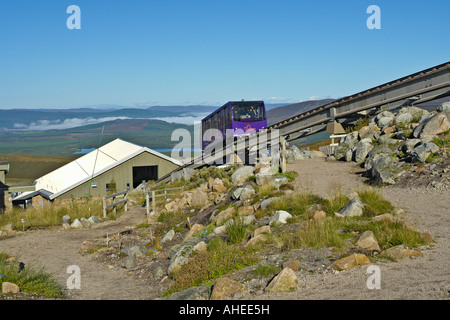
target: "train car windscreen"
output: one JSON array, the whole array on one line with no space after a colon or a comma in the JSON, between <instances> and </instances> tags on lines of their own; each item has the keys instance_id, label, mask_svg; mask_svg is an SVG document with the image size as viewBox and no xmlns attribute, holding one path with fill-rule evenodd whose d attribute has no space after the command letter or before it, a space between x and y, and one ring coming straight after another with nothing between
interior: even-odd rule
<instances>
[{"instance_id":1,"label":"train car windscreen","mask_svg":"<svg viewBox=\"0 0 450 320\"><path fill-rule=\"evenodd\" d=\"M256 121L266 120L265 110L263 102L236 102L231 104L232 110L233 120L241 122Z\"/></svg>"}]
</instances>

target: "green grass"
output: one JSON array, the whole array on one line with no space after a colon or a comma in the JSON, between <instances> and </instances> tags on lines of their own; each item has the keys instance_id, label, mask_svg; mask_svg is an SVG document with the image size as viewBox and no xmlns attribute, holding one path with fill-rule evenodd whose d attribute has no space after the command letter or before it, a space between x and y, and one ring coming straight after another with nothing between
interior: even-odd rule
<instances>
[{"instance_id":1,"label":"green grass","mask_svg":"<svg viewBox=\"0 0 450 320\"><path fill-rule=\"evenodd\" d=\"M256 269L252 271L252 274L257 278L266 278L271 277L277 274L282 270L281 267L279 267L271 265L259 265Z\"/></svg>"},{"instance_id":2,"label":"green grass","mask_svg":"<svg viewBox=\"0 0 450 320\"><path fill-rule=\"evenodd\" d=\"M305 227L294 232L281 234L280 238L283 244L282 249L284 250L288 250L305 247L318 248L331 247L340 248L345 247L345 236L338 232L340 226L339 221L332 219L328 219L323 221L307 221Z\"/></svg>"},{"instance_id":3,"label":"green grass","mask_svg":"<svg viewBox=\"0 0 450 320\"><path fill-rule=\"evenodd\" d=\"M89 201L83 199L81 200L73 200L66 204L53 204L49 207L37 208L29 208L25 210L17 207L0 215L0 226L8 224L13 224L17 229L22 230L23 226L21 221L22 217L26 220L25 227L45 227L57 225L61 225L62 217L65 215L69 215L73 222L76 218L80 219L81 217L88 218L91 216L102 216L103 205L101 199L92 199ZM119 214L121 210L122 206L117 208ZM110 213L109 218L114 217Z\"/></svg>"},{"instance_id":4,"label":"green grass","mask_svg":"<svg viewBox=\"0 0 450 320\"><path fill-rule=\"evenodd\" d=\"M180 270L172 275L174 282L164 291L163 296L167 296L176 292L195 286L204 285L227 274L248 266L255 265L258 261L258 257L253 249L245 249L240 246L232 245L218 238L214 238L209 243L207 251L195 253L186 264L182 265Z\"/></svg>"},{"instance_id":5,"label":"green grass","mask_svg":"<svg viewBox=\"0 0 450 320\"><path fill-rule=\"evenodd\" d=\"M270 205L272 210L283 210L288 212L294 216L303 216L310 210L312 206L319 204L323 204L324 200L318 196L311 193L300 193L281 197L273 201Z\"/></svg>"},{"instance_id":6,"label":"green grass","mask_svg":"<svg viewBox=\"0 0 450 320\"><path fill-rule=\"evenodd\" d=\"M0 280L0 287L2 282L10 282L16 284L22 292L41 295L51 298L63 298L63 294L62 289L50 273L47 273L43 268L37 269L32 266L25 266L19 273L19 263L17 258L15 261L9 262L7 261L8 255L0 252L0 274L4 275Z\"/></svg>"},{"instance_id":7,"label":"green grass","mask_svg":"<svg viewBox=\"0 0 450 320\"><path fill-rule=\"evenodd\" d=\"M327 215L334 216L334 212L339 212L350 200L350 198L342 193L341 191L337 191L335 195L331 197L330 197L323 201L322 209Z\"/></svg>"},{"instance_id":8,"label":"green grass","mask_svg":"<svg viewBox=\"0 0 450 320\"><path fill-rule=\"evenodd\" d=\"M363 212L363 216L368 217L372 217L383 214L388 213L393 214L395 209L393 205L382 197L381 192L377 189L366 189L357 192L361 201L364 205Z\"/></svg>"},{"instance_id":9,"label":"green grass","mask_svg":"<svg viewBox=\"0 0 450 320\"><path fill-rule=\"evenodd\" d=\"M244 222L243 218L241 217L235 217L232 222L227 224L226 227L226 231L228 236L229 236L231 243L235 244L239 243L247 237L248 233L248 227Z\"/></svg>"}]
</instances>

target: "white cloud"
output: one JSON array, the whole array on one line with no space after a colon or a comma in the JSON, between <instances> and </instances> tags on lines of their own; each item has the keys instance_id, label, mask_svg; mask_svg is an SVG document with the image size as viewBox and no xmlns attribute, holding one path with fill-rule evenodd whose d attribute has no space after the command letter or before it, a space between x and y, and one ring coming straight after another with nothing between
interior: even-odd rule
<instances>
[{"instance_id":1,"label":"white cloud","mask_svg":"<svg viewBox=\"0 0 450 320\"><path fill-rule=\"evenodd\" d=\"M31 131L59 130L72 128L77 127L109 121L120 119L131 119L127 117L113 117L95 118L89 117L87 118L73 118L62 120L38 120L37 122L33 122L28 125L21 123L15 123L13 128Z\"/></svg>"}]
</instances>

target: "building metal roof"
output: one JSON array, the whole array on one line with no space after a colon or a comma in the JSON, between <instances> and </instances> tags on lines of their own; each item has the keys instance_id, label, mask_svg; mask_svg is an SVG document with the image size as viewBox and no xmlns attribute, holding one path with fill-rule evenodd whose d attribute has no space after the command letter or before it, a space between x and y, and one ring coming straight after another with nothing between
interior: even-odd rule
<instances>
[{"instance_id":1,"label":"building metal roof","mask_svg":"<svg viewBox=\"0 0 450 320\"><path fill-rule=\"evenodd\" d=\"M175 164L181 166L181 162L151 149L127 142L121 139L117 139L71 162L35 180L34 184L37 191L42 190L49 195L50 201L61 195L103 173L144 152L147 152L156 156L162 158ZM12 200L27 199L32 197L33 192L25 192Z\"/></svg>"}]
</instances>

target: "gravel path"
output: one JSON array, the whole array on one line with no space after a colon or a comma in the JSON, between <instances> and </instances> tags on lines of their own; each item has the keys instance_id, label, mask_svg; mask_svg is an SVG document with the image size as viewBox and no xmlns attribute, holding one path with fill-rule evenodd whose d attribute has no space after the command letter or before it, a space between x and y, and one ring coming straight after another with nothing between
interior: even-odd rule
<instances>
[{"instance_id":1,"label":"gravel path","mask_svg":"<svg viewBox=\"0 0 450 320\"><path fill-rule=\"evenodd\" d=\"M144 299L149 296L151 290L145 282L137 280L128 275L125 269L108 267L92 260L89 255L83 256L78 253L84 241L98 237L123 231L140 223L144 218L145 209L134 207L115 220L106 221L86 229L62 231L40 230L29 232L25 235L20 235L0 240L0 251L16 256L27 265L42 266L49 272L54 274L55 278L64 286L71 274L67 273L67 268L72 265L79 266L81 275L81 289L66 290L70 299L94 300L99 299L105 300L138 299Z\"/></svg>"},{"instance_id":2,"label":"gravel path","mask_svg":"<svg viewBox=\"0 0 450 320\"><path fill-rule=\"evenodd\" d=\"M367 267L357 268L335 274L329 273L308 276L298 291L290 293L268 294L244 297L250 299L281 299L285 300L296 299L314 299L319 300L336 299L340 300L377 299L389 300L394 299L449 299L450 281L450 235L449 231L450 223L450 191L442 191L410 188L406 189L391 186L382 188L383 196L395 206L404 210L403 217L408 225L419 231L431 233L436 241L429 249L423 251L424 256L414 259L404 259L397 262L381 263L377 264L381 271L381 289L368 289L366 283L370 275L366 273ZM339 189L347 193L367 187L364 183L365 179L361 177L362 170L353 163L339 162L327 162L323 159L310 159L296 162L287 166L287 170L297 171L299 175L296 180L295 190L309 190L323 197L331 196L335 190Z\"/></svg>"}]
</instances>

